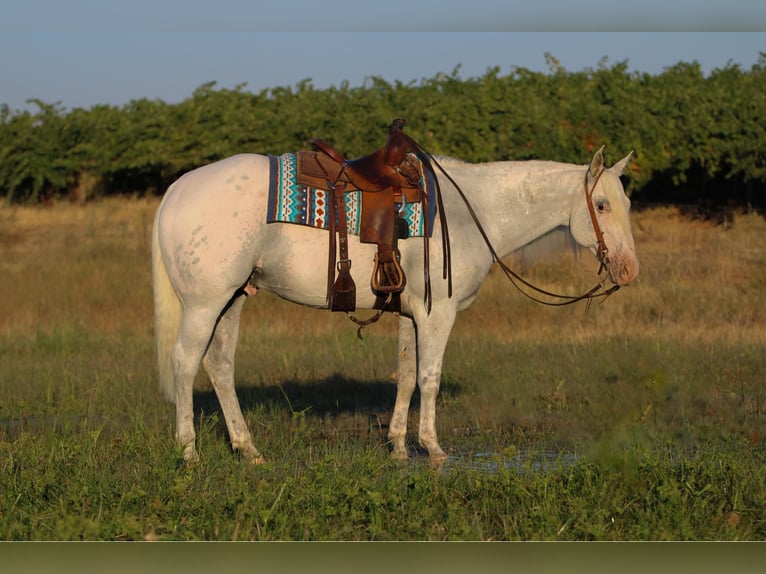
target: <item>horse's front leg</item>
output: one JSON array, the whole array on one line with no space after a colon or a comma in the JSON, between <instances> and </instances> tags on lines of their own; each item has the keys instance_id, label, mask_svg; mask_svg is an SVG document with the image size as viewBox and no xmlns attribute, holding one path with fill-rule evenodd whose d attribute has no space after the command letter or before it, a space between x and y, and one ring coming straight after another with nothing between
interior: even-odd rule
<instances>
[{"instance_id":1,"label":"horse's front leg","mask_svg":"<svg viewBox=\"0 0 766 574\"><path fill-rule=\"evenodd\" d=\"M435 305L430 314L417 319L418 382L421 400L418 438L420 445L427 449L432 463L440 463L446 460L447 456L439 445L436 429L436 401L440 385L444 353L456 316L456 308L448 303L439 306Z\"/></svg>"},{"instance_id":2,"label":"horse's front leg","mask_svg":"<svg viewBox=\"0 0 766 574\"><path fill-rule=\"evenodd\" d=\"M392 444L392 459L408 459L408 452L405 443L409 409L412 397L417 381L417 354L415 326L412 319L404 316L400 316L399 321L398 363L397 378L397 391L394 409L389 428L388 437Z\"/></svg>"},{"instance_id":3,"label":"horse's front leg","mask_svg":"<svg viewBox=\"0 0 766 574\"><path fill-rule=\"evenodd\" d=\"M399 323L399 345L397 387L397 395L388 435L393 447L392 458L405 459L409 456L405 443L409 407L416 384L419 385L421 396L420 416L418 437L420 445L427 449L431 460L436 463L443 462L448 457L439 445L435 425L436 399L439 391L444 352L455 320L456 310L451 306L445 306L441 308L435 307L430 315L421 317L416 325L412 318L401 316Z\"/></svg>"}]
</instances>

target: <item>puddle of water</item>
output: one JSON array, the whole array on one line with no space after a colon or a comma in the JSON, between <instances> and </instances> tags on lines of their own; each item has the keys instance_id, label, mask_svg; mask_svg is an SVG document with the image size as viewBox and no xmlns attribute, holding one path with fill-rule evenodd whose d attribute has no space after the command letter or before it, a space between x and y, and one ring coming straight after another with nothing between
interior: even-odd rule
<instances>
[{"instance_id":1,"label":"puddle of water","mask_svg":"<svg viewBox=\"0 0 766 574\"><path fill-rule=\"evenodd\" d=\"M526 451L522 450L510 457L495 453L477 453L462 455L450 456L445 465L448 469L466 469L492 473L497 472L501 469L535 473L556 472L576 465L580 459L575 453L556 450L547 450Z\"/></svg>"}]
</instances>

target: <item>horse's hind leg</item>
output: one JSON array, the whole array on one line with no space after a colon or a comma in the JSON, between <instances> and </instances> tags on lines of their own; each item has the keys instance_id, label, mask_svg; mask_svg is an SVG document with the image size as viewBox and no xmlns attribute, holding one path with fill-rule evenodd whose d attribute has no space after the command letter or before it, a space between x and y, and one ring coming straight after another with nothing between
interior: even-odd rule
<instances>
[{"instance_id":1,"label":"horse's hind leg","mask_svg":"<svg viewBox=\"0 0 766 574\"><path fill-rule=\"evenodd\" d=\"M199 457L195 445L196 434L194 428L193 391L194 382L202 359L208 346L219 313L210 307L191 307L185 309L178 338L172 352L171 358L173 366L176 397L176 439L183 449L184 459L189 462L195 462Z\"/></svg>"},{"instance_id":2,"label":"horse's hind leg","mask_svg":"<svg viewBox=\"0 0 766 574\"><path fill-rule=\"evenodd\" d=\"M208 374L221 406L227 426L232 446L254 463L262 463L264 460L254 445L235 392L234 374L235 354L239 333L239 326L242 308L245 300L245 296L238 296L231 304L225 312L221 315L206 354L203 360L203 366Z\"/></svg>"}]
</instances>

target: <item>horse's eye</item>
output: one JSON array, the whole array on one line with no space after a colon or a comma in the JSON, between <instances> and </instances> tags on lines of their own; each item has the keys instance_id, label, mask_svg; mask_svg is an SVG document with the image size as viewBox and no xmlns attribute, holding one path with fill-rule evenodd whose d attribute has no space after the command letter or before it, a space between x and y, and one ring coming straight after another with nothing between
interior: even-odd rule
<instances>
[{"instance_id":1,"label":"horse's eye","mask_svg":"<svg viewBox=\"0 0 766 574\"><path fill-rule=\"evenodd\" d=\"M596 207L599 213L608 213L611 209L609 202L605 200L601 200L596 203Z\"/></svg>"}]
</instances>

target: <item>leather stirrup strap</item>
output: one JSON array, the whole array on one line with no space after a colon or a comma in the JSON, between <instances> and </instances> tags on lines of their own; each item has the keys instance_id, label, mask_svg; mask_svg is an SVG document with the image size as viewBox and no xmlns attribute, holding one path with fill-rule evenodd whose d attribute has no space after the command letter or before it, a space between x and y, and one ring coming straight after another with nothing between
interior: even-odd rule
<instances>
[{"instance_id":1,"label":"leather stirrup strap","mask_svg":"<svg viewBox=\"0 0 766 574\"><path fill-rule=\"evenodd\" d=\"M344 196L345 190L345 185L340 182L335 185L334 194L334 205L337 216L337 227L339 251L339 265L345 261L349 261L348 254L348 235L346 219L345 200Z\"/></svg>"},{"instance_id":2,"label":"leather stirrup strap","mask_svg":"<svg viewBox=\"0 0 766 574\"><path fill-rule=\"evenodd\" d=\"M327 278L326 301L329 308L331 308L333 303L332 299L333 287L335 281L336 253L337 248L336 243L337 217L337 213L336 200L334 196L334 190L332 189L326 192L326 202L328 213L329 246Z\"/></svg>"},{"instance_id":3,"label":"leather stirrup strap","mask_svg":"<svg viewBox=\"0 0 766 574\"><path fill-rule=\"evenodd\" d=\"M333 203L337 216L337 227L339 259L337 264L338 270L338 275L332 287L332 303L331 307L333 311L354 311L356 299L356 286L350 273L351 263L348 252L348 234L346 220L346 212L344 195L346 186L340 181L335 184Z\"/></svg>"}]
</instances>

